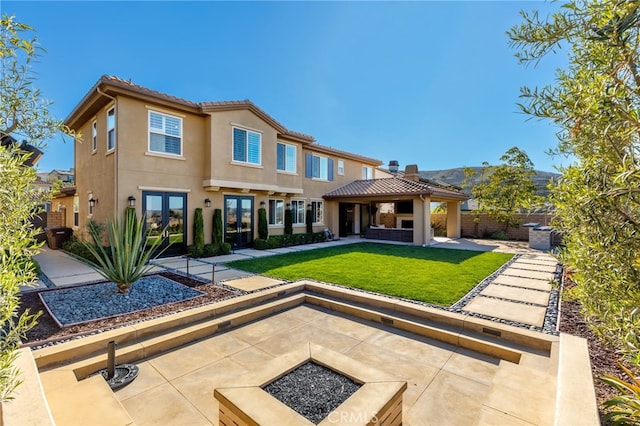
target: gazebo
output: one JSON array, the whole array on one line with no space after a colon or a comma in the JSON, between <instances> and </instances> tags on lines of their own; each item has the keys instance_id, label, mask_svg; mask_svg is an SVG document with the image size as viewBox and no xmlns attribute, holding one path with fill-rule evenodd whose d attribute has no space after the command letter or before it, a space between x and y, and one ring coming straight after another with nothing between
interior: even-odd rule
<instances>
[{"instance_id":1,"label":"gazebo","mask_svg":"<svg viewBox=\"0 0 640 426\"><path fill-rule=\"evenodd\" d=\"M431 202L446 203L447 217L446 235L450 238L459 238L461 230L460 219L460 204L470 198L457 187L421 179L416 165L409 165L402 176L363 180L357 180L331 191L323 196L327 203L328 225L341 236L359 234L366 238L381 239L411 242L415 245L430 245L433 239L431 227ZM384 213L386 224L382 224L380 218Z\"/></svg>"}]
</instances>

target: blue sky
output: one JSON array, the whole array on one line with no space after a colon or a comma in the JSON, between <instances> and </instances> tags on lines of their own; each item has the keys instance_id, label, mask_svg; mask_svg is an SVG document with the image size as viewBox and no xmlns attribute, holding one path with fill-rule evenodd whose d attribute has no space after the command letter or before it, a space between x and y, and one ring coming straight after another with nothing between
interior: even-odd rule
<instances>
[{"instance_id":1,"label":"blue sky","mask_svg":"<svg viewBox=\"0 0 640 426\"><path fill-rule=\"evenodd\" d=\"M545 15L559 6L540 2L218 2L41 2L1 0L1 11L34 28L46 52L34 68L43 96L53 101L52 114L64 119L102 74L114 75L155 90L194 101L210 101L250 99L289 129L313 135L318 143L379 159L385 163L397 159L402 167L415 163L423 170L482 165L483 160L496 165L501 155L513 145L525 150L538 169L550 171L564 160L548 156L545 152L557 145L553 125L523 116L517 106L520 86L542 86L553 82L556 68L563 66L562 57L550 58L535 67L518 65L504 31L520 21L519 10L539 9ZM52 140L37 168L44 171L73 167L73 143Z\"/></svg>"}]
</instances>

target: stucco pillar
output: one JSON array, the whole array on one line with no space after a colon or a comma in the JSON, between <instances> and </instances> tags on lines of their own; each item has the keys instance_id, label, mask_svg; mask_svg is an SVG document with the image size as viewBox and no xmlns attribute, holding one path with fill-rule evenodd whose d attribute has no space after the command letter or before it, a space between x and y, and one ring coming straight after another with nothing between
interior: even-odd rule
<instances>
[{"instance_id":1,"label":"stucco pillar","mask_svg":"<svg viewBox=\"0 0 640 426\"><path fill-rule=\"evenodd\" d=\"M461 238L461 203L458 201L447 202L447 238Z\"/></svg>"},{"instance_id":2,"label":"stucco pillar","mask_svg":"<svg viewBox=\"0 0 640 426\"><path fill-rule=\"evenodd\" d=\"M423 231L424 235L423 239L424 243L423 244L427 246L431 244L432 242L431 222L431 218L430 197L423 197L423 218L424 216L423 225Z\"/></svg>"}]
</instances>

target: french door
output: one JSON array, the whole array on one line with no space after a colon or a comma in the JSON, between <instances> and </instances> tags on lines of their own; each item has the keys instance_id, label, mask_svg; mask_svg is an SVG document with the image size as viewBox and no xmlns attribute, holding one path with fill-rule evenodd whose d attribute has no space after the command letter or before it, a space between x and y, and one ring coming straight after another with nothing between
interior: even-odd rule
<instances>
[{"instance_id":1,"label":"french door","mask_svg":"<svg viewBox=\"0 0 640 426\"><path fill-rule=\"evenodd\" d=\"M232 247L248 247L253 241L253 197L245 196L241 196L225 195L224 200L225 207L224 218L225 222L224 226L225 230L224 240L232 245Z\"/></svg>"},{"instance_id":2,"label":"french door","mask_svg":"<svg viewBox=\"0 0 640 426\"><path fill-rule=\"evenodd\" d=\"M185 214L187 206L187 195L184 193L160 192L151 192L145 191L143 194L143 201L142 206L146 219L147 240L162 239L159 250L164 250L162 256L171 256L184 254L186 246L186 218ZM148 245L152 242L148 240Z\"/></svg>"}]
</instances>

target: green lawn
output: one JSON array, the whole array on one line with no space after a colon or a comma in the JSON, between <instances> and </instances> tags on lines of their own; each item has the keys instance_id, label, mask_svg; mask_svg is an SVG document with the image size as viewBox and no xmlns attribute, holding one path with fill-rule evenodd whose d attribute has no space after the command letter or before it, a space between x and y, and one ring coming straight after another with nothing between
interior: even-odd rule
<instances>
[{"instance_id":1,"label":"green lawn","mask_svg":"<svg viewBox=\"0 0 640 426\"><path fill-rule=\"evenodd\" d=\"M307 278L444 306L452 305L476 285L510 259L512 254L445 249L370 243L363 243L339 246L233 262L229 263L230 267L278 278L293 280Z\"/></svg>"}]
</instances>

